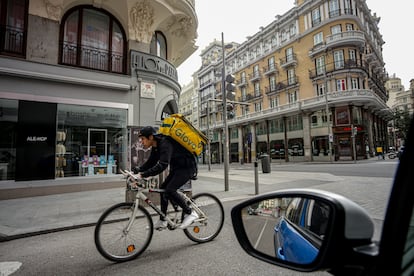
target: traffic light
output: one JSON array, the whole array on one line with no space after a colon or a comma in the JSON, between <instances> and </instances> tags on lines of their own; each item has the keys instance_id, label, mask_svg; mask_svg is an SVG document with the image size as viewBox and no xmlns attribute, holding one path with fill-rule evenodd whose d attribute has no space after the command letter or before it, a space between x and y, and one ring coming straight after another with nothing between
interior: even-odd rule
<instances>
[{"instance_id":1,"label":"traffic light","mask_svg":"<svg viewBox=\"0 0 414 276\"><path fill-rule=\"evenodd\" d=\"M235 116L234 105L231 103L227 103L227 118L229 119L233 119Z\"/></svg>"},{"instance_id":2,"label":"traffic light","mask_svg":"<svg viewBox=\"0 0 414 276\"><path fill-rule=\"evenodd\" d=\"M227 84L226 85L226 89L227 93L226 94L227 98L232 100L236 97L235 96L236 85L234 84L235 80L235 76L231 74L228 74L225 79Z\"/></svg>"},{"instance_id":3,"label":"traffic light","mask_svg":"<svg viewBox=\"0 0 414 276\"><path fill-rule=\"evenodd\" d=\"M358 131L357 127L352 127L352 131L351 129L352 133L352 137L356 137Z\"/></svg>"}]
</instances>

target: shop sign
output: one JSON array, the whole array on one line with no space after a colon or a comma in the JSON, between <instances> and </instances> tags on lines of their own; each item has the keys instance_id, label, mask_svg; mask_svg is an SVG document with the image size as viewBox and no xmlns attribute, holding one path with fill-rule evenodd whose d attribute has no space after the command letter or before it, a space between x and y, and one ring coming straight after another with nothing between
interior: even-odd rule
<instances>
[{"instance_id":1,"label":"shop sign","mask_svg":"<svg viewBox=\"0 0 414 276\"><path fill-rule=\"evenodd\" d=\"M154 83L142 82L141 83L141 97L144 98L155 98L155 85Z\"/></svg>"}]
</instances>

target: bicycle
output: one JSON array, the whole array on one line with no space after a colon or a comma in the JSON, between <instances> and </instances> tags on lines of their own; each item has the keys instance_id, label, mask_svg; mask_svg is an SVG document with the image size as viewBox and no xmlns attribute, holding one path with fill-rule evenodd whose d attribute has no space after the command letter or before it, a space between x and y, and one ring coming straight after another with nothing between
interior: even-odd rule
<instances>
[{"instance_id":1,"label":"bicycle","mask_svg":"<svg viewBox=\"0 0 414 276\"><path fill-rule=\"evenodd\" d=\"M168 224L167 229L174 230L180 226L184 216L183 212L177 205L172 202L173 209L165 214L143 193L162 193L165 189L158 189L149 187L149 181L145 179L138 179L131 171L121 171L127 178L127 185L137 193L133 202L124 202L113 205L103 212L96 225L94 233L95 244L99 253L108 260L116 262L123 262L132 260L136 258L144 252L151 242L154 231L154 227L150 212L139 203L140 201L144 202L158 214L164 218ZM200 216L192 224L183 230L186 236L191 240L198 243L204 243L213 240L219 233L223 227L224 219L224 211L221 201L215 196L208 193L201 193L190 197L185 194L183 190L177 190L195 212Z\"/></svg>"}]
</instances>

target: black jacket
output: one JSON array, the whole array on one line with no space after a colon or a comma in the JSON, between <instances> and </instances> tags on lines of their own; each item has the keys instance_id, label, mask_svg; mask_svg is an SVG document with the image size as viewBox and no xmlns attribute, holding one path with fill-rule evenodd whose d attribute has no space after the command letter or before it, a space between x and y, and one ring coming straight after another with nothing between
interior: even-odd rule
<instances>
[{"instance_id":1,"label":"black jacket","mask_svg":"<svg viewBox=\"0 0 414 276\"><path fill-rule=\"evenodd\" d=\"M177 142L170 137L158 134L153 137L157 140L157 147L152 147L150 156L146 163L139 167L135 168L134 172L140 172L143 177L155 176L163 172L170 164L170 170L177 170L181 169L192 170L195 176L197 172L197 166L195 156L187 150Z\"/></svg>"}]
</instances>

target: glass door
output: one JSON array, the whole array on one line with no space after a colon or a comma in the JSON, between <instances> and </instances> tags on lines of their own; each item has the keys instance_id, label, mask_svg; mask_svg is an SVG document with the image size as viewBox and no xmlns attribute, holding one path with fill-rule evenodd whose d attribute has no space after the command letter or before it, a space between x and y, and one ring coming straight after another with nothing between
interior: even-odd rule
<instances>
[{"instance_id":1,"label":"glass door","mask_svg":"<svg viewBox=\"0 0 414 276\"><path fill-rule=\"evenodd\" d=\"M89 128L88 131L88 157L92 157L95 156L100 157L104 157L105 162L107 159L107 130L105 129L95 129Z\"/></svg>"}]
</instances>

